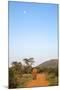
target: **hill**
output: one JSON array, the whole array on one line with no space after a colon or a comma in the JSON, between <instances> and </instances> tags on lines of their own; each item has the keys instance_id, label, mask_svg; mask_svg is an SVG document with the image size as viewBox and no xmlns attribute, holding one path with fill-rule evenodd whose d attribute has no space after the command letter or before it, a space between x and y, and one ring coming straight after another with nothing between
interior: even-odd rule
<instances>
[{"instance_id":1,"label":"hill","mask_svg":"<svg viewBox=\"0 0 60 90\"><path fill-rule=\"evenodd\" d=\"M36 68L54 68L58 67L58 59L51 59L53 60L49 60L37 66Z\"/></svg>"},{"instance_id":2,"label":"hill","mask_svg":"<svg viewBox=\"0 0 60 90\"><path fill-rule=\"evenodd\" d=\"M47 61L41 64L36 67L37 68L39 73L45 73L43 72L47 73L47 79L49 82L49 86L54 86L58 85L58 59L53 59L48 61Z\"/></svg>"}]
</instances>

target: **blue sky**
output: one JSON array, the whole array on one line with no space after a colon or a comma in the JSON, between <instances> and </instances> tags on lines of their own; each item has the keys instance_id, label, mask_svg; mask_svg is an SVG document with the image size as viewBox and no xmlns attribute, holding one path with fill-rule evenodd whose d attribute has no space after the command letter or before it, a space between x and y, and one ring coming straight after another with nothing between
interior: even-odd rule
<instances>
[{"instance_id":1,"label":"blue sky","mask_svg":"<svg viewBox=\"0 0 60 90\"><path fill-rule=\"evenodd\" d=\"M50 59L57 58L58 58L57 51L58 53L57 36L57 19L58 9L57 4L46 4L30 3L14 2L9 2L9 7L8 5L9 9L9 63L10 63L15 60L19 60L15 58L17 58L21 59L20 61L24 58L29 57L27 58L31 57L34 57L36 62L36 65Z\"/></svg>"}]
</instances>

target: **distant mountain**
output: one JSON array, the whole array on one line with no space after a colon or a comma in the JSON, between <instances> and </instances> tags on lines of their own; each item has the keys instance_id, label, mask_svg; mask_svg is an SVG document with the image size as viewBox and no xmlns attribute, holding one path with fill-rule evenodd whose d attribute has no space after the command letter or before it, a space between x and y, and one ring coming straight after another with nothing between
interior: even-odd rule
<instances>
[{"instance_id":1,"label":"distant mountain","mask_svg":"<svg viewBox=\"0 0 60 90\"><path fill-rule=\"evenodd\" d=\"M47 73L47 79L49 82L49 86L54 86L58 85L58 59L51 59L53 60L49 60L41 64L36 67L37 68L39 73Z\"/></svg>"},{"instance_id":2,"label":"distant mountain","mask_svg":"<svg viewBox=\"0 0 60 90\"><path fill-rule=\"evenodd\" d=\"M58 67L58 59L52 59L50 60L49 60L37 66L37 68L54 68Z\"/></svg>"}]
</instances>

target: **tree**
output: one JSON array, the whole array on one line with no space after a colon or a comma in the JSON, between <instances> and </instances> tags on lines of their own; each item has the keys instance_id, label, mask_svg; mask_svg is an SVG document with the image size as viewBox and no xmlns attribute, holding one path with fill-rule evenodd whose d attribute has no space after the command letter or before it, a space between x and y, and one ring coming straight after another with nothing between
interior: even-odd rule
<instances>
[{"instance_id":1,"label":"tree","mask_svg":"<svg viewBox=\"0 0 60 90\"><path fill-rule=\"evenodd\" d=\"M22 66L21 62L13 62L12 65L13 66L9 68L9 88L16 88L18 85L19 87L20 79L22 76Z\"/></svg>"},{"instance_id":2,"label":"tree","mask_svg":"<svg viewBox=\"0 0 60 90\"><path fill-rule=\"evenodd\" d=\"M22 60L24 61L26 65L24 67L24 72L27 73L31 73L32 67L33 62L34 64L34 58L28 58L30 59L25 58L25 59Z\"/></svg>"},{"instance_id":3,"label":"tree","mask_svg":"<svg viewBox=\"0 0 60 90\"><path fill-rule=\"evenodd\" d=\"M23 60L27 66L31 66L34 62L34 58L30 58L28 59L27 58L23 59Z\"/></svg>"},{"instance_id":4,"label":"tree","mask_svg":"<svg viewBox=\"0 0 60 90\"><path fill-rule=\"evenodd\" d=\"M34 58L29 58L28 61L29 59L29 63L31 66L34 62Z\"/></svg>"},{"instance_id":5,"label":"tree","mask_svg":"<svg viewBox=\"0 0 60 90\"><path fill-rule=\"evenodd\" d=\"M20 80L20 76L19 73L16 72L15 68L11 67L10 69L9 67L9 88L16 88L19 84Z\"/></svg>"},{"instance_id":6,"label":"tree","mask_svg":"<svg viewBox=\"0 0 60 90\"><path fill-rule=\"evenodd\" d=\"M12 66L18 65L17 64L17 62L15 60L13 63L12 61Z\"/></svg>"},{"instance_id":7,"label":"tree","mask_svg":"<svg viewBox=\"0 0 60 90\"><path fill-rule=\"evenodd\" d=\"M29 65L29 61L26 57L24 60L23 58L24 63L28 66Z\"/></svg>"}]
</instances>

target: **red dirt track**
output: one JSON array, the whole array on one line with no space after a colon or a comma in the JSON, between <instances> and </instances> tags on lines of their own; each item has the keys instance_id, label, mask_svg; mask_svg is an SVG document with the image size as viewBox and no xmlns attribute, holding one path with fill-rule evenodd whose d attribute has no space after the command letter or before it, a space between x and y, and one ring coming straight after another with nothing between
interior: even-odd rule
<instances>
[{"instance_id":1,"label":"red dirt track","mask_svg":"<svg viewBox=\"0 0 60 90\"><path fill-rule=\"evenodd\" d=\"M36 80L34 80L30 81L27 85L27 87L31 87L42 86L48 86L49 83L48 82L46 79L46 75L43 73L41 74L37 74Z\"/></svg>"}]
</instances>

